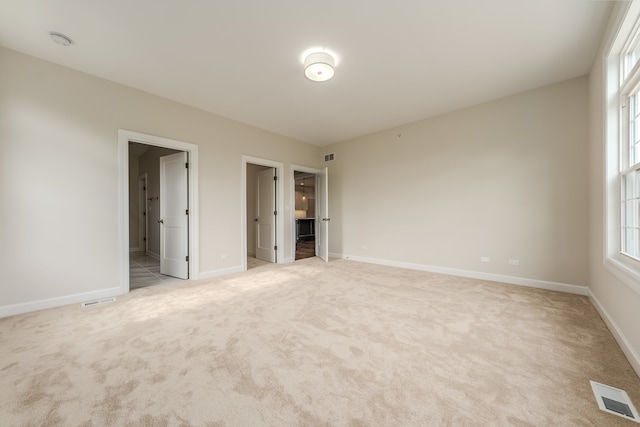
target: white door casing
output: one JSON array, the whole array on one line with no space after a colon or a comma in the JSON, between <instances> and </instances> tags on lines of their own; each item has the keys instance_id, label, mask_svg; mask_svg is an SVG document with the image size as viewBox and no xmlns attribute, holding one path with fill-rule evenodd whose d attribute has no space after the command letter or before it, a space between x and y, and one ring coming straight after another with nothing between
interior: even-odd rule
<instances>
[{"instance_id":1,"label":"white door casing","mask_svg":"<svg viewBox=\"0 0 640 427\"><path fill-rule=\"evenodd\" d=\"M276 168L271 168L258 173L256 187L256 216L255 220L256 226L256 258L262 260L274 263L277 259L275 247L276 243L276 216L274 213L276 210Z\"/></svg>"},{"instance_id":2,"label":"white door casing","mask_svg":"<svg viewBox=\"0 0 640 427\"><path fill-rule=\"evenodd\" d=\"M188 158L186 151L160 158L160 250L161 273L167 275L183 279L188 279L188 198L188 170L187 166Z\"/></svg>"},{"instance_id":3,"label":"white door casing","mask_svg":"<svg viewBox=\"0 0 640 427\"><path fill-rule=\"evenodd\" d=\"M316 174L316 230L316 254L327 263L329 259L328 252L328 233L330 217L329 218L328 203L328 169L326 166L321 172Z\"/></svg>"}]
</instances>

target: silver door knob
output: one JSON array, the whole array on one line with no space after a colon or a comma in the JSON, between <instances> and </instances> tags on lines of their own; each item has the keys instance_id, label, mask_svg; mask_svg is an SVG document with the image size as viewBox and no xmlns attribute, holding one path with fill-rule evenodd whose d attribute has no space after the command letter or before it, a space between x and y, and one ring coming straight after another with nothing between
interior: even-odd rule
<instances>
[{"instance_id":1,"label":"silver door knob","mask_svg":"<svg viewBox=\"0 0 640 427\"><path fill-rule=\"evenodd\" d=\"M330 218L323 218L322 221L330 221Z\"/></svg>"},{"instance_id":2,"label":"silver door knob","mask_svg":"<svg viewBox=\"0 0 640 427\"><path fill-rule=\"evenodd\" d=\"M164 223L163 219L161 219L157 221L159 222L157 223L163 224Z\"/></svg>"}]
</instances>

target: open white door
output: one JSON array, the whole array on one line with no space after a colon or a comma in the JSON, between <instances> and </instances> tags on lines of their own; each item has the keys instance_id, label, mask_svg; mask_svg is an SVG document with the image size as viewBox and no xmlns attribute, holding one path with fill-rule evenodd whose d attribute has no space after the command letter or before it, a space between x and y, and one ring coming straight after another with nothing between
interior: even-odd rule
<instances>
[{"instance_id":1,"label":"open white door","mask_svg":"<svg viewBox=\"0 0 640 427\"><path fill-rule=\"evenodd\" d=\"M187 152L181 152L160 158L160 268L162 274L188 280L188 183Z\"/></svg>"},{"instance_id":2,"label":"open white door","mask_svg":"<svg viewBox=\"0 0 640 427\"><path fill-rule=\"evenodd\" d=\"M276 200L276 194L275 190L276 186L276 168L271 168L258 173L256 193L257 197L256 206L256 258L273 263L276 262L275 235L276 237Z\"/></svg>"},{"instance_id":3,"label":"open white door","mask_svg":"<svg viewBox=\"0 0 640 427\"><path fill-rule=\"evenodd\" d=\"M322 172L316 174L316 208L317 212L316 219L316 241L317 247L316 254L327 263L329 259L328 252L328 231L330 218L328 212L328 168L325 167Z\"/></svg>"}]
</instances>

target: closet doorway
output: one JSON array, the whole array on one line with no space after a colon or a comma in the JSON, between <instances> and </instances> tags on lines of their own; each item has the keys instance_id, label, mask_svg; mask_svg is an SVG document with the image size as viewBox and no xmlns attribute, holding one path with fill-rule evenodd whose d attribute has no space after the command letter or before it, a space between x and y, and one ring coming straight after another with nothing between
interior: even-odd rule
<instances>
[{"instance_id":1,"label":"closet doorway","mask_svg":"<svg viewBox=\"0 0 640 427\"><path fill-rule=\"evenodd\" d=\"M242 164L241 195L242 250L241 255L243 271L267 264L286 262L285 251L282 244L283 240L283 219L281 213L284 209L282 197L283 187L282 177L283 169L283 164L275 161L242 155Z\"/></svg>"},{"instance_id":2,"label":"closet doorway","mask_svg":"<svg viewBox=\"0 0 640 427\"><path fill-rule=\"evenodd\" d=\"M247 167L247 195L246 199L247 233L247 255L248 269L266 263L277 263L276 218L276 191L277 177L276 168L249 163Z\"/></svg>"}]
</instances>

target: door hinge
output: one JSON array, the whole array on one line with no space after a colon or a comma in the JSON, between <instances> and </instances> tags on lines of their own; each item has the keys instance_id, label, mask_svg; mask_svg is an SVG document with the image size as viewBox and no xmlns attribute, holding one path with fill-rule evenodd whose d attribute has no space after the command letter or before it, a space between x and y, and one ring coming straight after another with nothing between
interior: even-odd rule
<instances>
[{"instance_id":1,"label":"door hinge","mask_svg":"<svg viewBox=\"0 0 640 427\"><path fill-rule=\"evenodd\" d=\"M277 250L278 248L276 244L274 247L274 250Z\"/></svg>"},{"instance_id":2,"label":"door hinge","mask_svg":"<svg viewBox=\"0 0 640 427\"><path fill-rule=\"evenodd\" d=\"M143 212L143 216L146 216L146 212Z\"/></svg>"},{"instance_id":3,"label":"door hinge","mask_svg":"<svg viewBox=\"0 0 640 427\"><path fill-rule=\"evenodd\" d=\"M185 164L185 168L187 168L188 170L188 165L190 164L186 163Z\"/></svg>"},{"instance_id":4,"label":"door hinge","mask_svg":"<svg viewBox=\"0 0 640 427\"><path fill-rule=\"evenodd\" d=\"M186 258L186 262L190 261L189 260L189 256L187 254Z\"/></svg>"},{"instance_id":5,"label":"door hinge","mask_svg":"<svg viewBox=\"0 0 640 427\"><path fill-rule=\"evenodd\" d=\"M188 215L189 215L189 209L186 209L185 214Z\"/></svg>"},{"instance_id":6,"label":"door hinge","mask_svg":"<svg viewBox=\"0 0 640 427\"><path fill-rule=\"evenodd\" d=\"M274 176L274 181L277 181L277 176Z\"/></svg>"},{"instance_id":7,"label":"door hinge","mask_svg":"<svg viewBox=\"0 0 640 427\"><path fill-rule=\"evenodd\" d=\"M146 186L145 187L144 185L143 190L146 191Z\"/></svg>"},{"instance_id":8,"label":"door hinge","mask_svg":"<svg viewBox=\"0 0 640 427\"><path fill-rule=\"evenodd\" d=\"M277 216L277 211L274 211L274 216Z\"/></svg>"}]
</instances>

